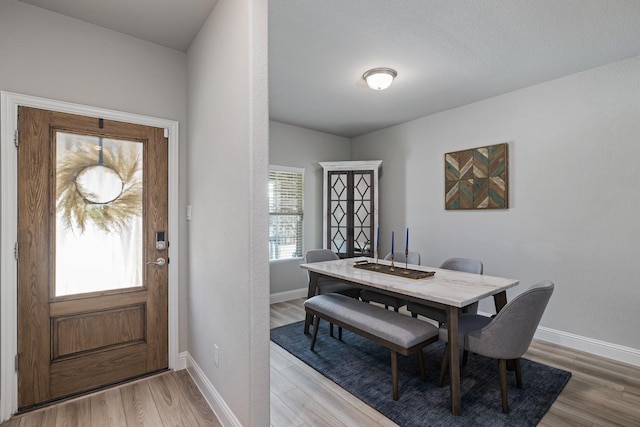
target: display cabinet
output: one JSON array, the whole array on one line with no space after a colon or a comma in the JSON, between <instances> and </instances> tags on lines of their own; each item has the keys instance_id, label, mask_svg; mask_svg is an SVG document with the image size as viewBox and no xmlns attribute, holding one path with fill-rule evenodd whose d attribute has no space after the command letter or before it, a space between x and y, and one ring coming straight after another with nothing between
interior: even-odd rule
<instances>
[{"instance_id":1,"label":"display cabinet","mask_svg":"<svg viewBox=\"0 0 640 427\"><path fill-rule=\"evenodd\" d=\"M358 256L374 256L375 235L374 231L378 226L378 175L382 160L370 161L319 162L323 169L323 248L333 250L342 258L346 258Z\"/></svg>"}]
</instances>

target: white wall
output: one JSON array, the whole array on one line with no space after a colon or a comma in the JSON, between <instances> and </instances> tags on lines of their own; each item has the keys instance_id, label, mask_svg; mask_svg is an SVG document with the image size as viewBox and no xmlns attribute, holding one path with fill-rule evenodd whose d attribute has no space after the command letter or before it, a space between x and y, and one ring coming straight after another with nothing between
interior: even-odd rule
<instances>
[{"instance_id":1,"label":"white wall","mask_svg":"<svg viewBox=\"0 0 640 427\"><path fill-rule=\"evenodd\" d=\"M640 157L640 56L630 59L496 97L357 138L352 141L353 159L381 158L384 162L384 173L380 179L380 220L382 230L411 228L413 249L421 252L425 265L438 265L448 257L458 256L479 258L485 263L485 274L521 279L521 283L510 296L543 279L552 279L557 287L542 321L545 327L640 350L640 319L638 315L640 264L640 169L637 164ZM480 211L445 211L444 206L444 153L503 142L509 142L510 206L508 210ZM484 301L481 310L491 311L491 305Z\"/></svg>"},{"instance_id":2,"label":"white wall","mask_svg":"<svg viewBox=\"0 0 640 427\"><path fill-rule=\"evenodd\" d=\"M186 155L187 67L186 55L182 53L13 0L0 0L0 89L17 93L179 121L181 146L180 159L180 211L184 212L186 197L185 163ZM186 313L186 268L180 268L180 313ZM186 324L184 316L180 320L180 350L186 349ZM186 251L182 251L179 258L170 260L182 267L186 261ZM182 217L180 224L182 235L186 234L186 221Z\"/></svg>"},{"instance_id":3,"label":"white wall","mask_svg":"<svg viewBox=\"0 0 640 427\"><path fill-rule=\"evenodd\" d=\"M318 162L325 161L350 160L351 139L276 122L271 120L269 134L269 163L274 165L304 168L304 209L303 252L312 249L322 248L322 217L323 171ZM270 291L273 299L279 300L277 294L281 294L286 301L288 292L307 288L307 273L299 267L301 260L284 260L270 263Z\"/></svg>"},{"instance_id":4,"label":"white wall","mask_svg":"<svg viewBox=\"0 0 640 427\"><path fill-rule=\"evenodd\" d=\"M269 303L267 225L268 150L267 43L266 3L259 0L219 0L188 52L188 128L190 137L188 150L189 180L188 202L192 207L192 220L189 224L189 353L214 390L205 391L219 416L246 426L269 425ZM219 368L213 361L214 344L219 346Z\"/></svg>"}]
</instances>

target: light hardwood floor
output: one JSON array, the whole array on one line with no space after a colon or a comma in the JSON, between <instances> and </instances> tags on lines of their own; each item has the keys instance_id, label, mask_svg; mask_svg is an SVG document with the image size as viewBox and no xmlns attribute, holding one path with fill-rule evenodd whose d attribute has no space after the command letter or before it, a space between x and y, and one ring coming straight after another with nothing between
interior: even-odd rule
<instances>
[{"instance_id":1,"label":"light hardwood floor","mask_svg":"<svg viewBox=\"0 0 640 427\"><path fill-rule=\"evenodd\" d=\"M186 370L163 374L110 389L18 416L0 425L0 427L112 426L116 427L149 426L221 426ZM572 372L572 378L541 422L539 426L640 426L640 368L536 340L524 357ZM312 369L275 344L271 342L271 425L275 427L298 426L374 426L396 426L390 420ZM303 298L271 305L271 328L304 319Z\"/></svg>"},{"instance_id":2,"label":"light hardwood floor","mask_svg":"<svg viewBox=\"0 0 640 427\"><path fill-rule=\"evenodd\" d=\"M572 378L538 426L640 426L640 368L541 341L535 339L525 358L572 372ZM392 426L396 425L385 417L336 385L275 344L271 342L271 425L275 427L290 426ZM271 304L271 327L276 327L304 319L303 299ZM496 390L500 389L496 379Z\"/></svg>"},{"instance_id":3,"label":"light hardwood floor","mask_svg":"<svg viewBox=\"0 0 640 427\"><path fill-rule=\"evenodd\" d=\"M186 370L175 372L168 372L115 387L20 415L0 425L2 427L90 427L123 427L146 426L150 427L187 426L221 426L210 408Z\"/></svg>"}]
</instances>

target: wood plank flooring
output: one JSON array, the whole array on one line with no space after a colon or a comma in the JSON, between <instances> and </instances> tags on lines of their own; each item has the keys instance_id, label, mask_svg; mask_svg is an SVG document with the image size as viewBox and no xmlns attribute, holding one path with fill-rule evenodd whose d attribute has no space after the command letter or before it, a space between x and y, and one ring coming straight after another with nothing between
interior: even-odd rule
<instances>
[{"instance_id":1,"label":"wood plank flooring","mask_svg":"<svg viewBox=\"0 0 640 427\"><path fill-rule=\"evenodd\" d=\"M592 427L613 426L640 427L640 368L541 341L535 339L525 358L572 372L572 378L538 426L588 426ZM275 344L271 342L271 425L275 427L288 426L396 426L391 421L333 383ZM276 327L304 319L303 299L271 304L271 327Z\"/></svg>"},{"instance_id":2,"label":"wood plank flooring","mask_svg":"<svg viewBox=\"0 0 640 427\"><path fill-rule=\"evenodd\" d=\"M18 416L0 425L4 427L112 426L117 427L150 426L221 426L186 370L166 373L51 406ZM540 341L535 340L525 357L532 360L572 372L572 378L538 426L544 427L567 426L601 427L606 426L640 426L640 368ZM396 426L391 421L275 344L271 342L271 421L272 427L305 426L373 426ZM303 298L271 305L271 328L304 319Z\"/></svg>"},{"instance_id":3,"label":"wood plank flooring","mask_svg":"<svg viewBox=\"0 0 640 427\"><path fill-rule=\"evenodd\" d=\"M186 370L174 372L168 372L115 387L16 416L10 420L1 424L0 427L108 427L129 427L198 426L217 427L222 425L217 419Z\"/></svg>"}]
</instances>

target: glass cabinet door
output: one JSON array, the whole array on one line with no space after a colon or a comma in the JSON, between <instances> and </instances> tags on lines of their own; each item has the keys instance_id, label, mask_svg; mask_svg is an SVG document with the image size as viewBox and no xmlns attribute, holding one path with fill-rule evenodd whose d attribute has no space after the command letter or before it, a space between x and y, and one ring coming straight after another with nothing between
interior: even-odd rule
<instances>
[{"instance_id":1,"label":"glass cabinet door","mask_svg":"<svg viewBox=\"0 0 640 427\"><path fill-rule=\"evenodd\" d=\"M330 171L328 175L327 226L327 236L328 248L338 254L341 258L359 256L373 256L373 243L372 239L374 226L374 213L375 209L374 200L373 171Z\"/></svg>"}]
</instances>

